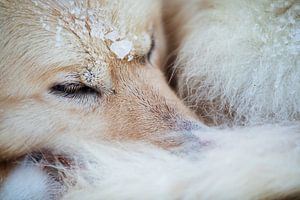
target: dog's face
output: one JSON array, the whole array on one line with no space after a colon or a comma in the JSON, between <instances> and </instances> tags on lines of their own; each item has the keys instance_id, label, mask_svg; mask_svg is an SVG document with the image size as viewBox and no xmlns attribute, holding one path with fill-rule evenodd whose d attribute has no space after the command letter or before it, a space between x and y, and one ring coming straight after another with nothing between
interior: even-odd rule
<instances>
[{"instance_id":1,"label":"dog's face","mask_svg":"<svg viewBox=\"0 0 300 200\"><path fill-rule=\"evenodd\" d=\"M165 49L163 33L160 16L160 6L158 1L143 0L139 1L96 0L84 1L10 1L0 0L0 19L1 23L0 36L0 83L1 87L0 100L0 153L1 159L8 159L14 156L19 156L36 149L47 148L52 148L56 145L62 145L72 138L99 140L145 140L168 147L179 143L175 140L162 141L156 137L175 131L194 129L200 127L195 123L193 114L183 106L176 96L169 88L161 71Z\"/></svg>"}]
</instances>

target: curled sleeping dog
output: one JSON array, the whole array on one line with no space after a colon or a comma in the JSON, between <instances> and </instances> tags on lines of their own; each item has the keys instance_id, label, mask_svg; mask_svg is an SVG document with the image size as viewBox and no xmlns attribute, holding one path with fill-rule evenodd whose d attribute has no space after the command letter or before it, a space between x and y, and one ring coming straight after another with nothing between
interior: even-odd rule
<instances>
[{"instance_id":1,"label":"curled sleeping dog","mask_svg":"<svg viewBox=\"0 0 300 200\"><path fill-rule=\"evenodd\" d=\"M100 142L145 141L166 148L176 147L181 144L186 136L180 131L188 131L204 127L197 119L194 114L185 107L168 86L161 69L165 52L165 45L161 18L160 3L156 1L145 1L141 3L133 1L0 1L1 37L1 112L0 155L2 161L7 163L24 157L26 169L29 162L39 166L39 170L46 171L48 175L53 170L50 165L60 165L64 168L72 167L74 160L67 155L73 156L73 151L66 154L65 149L81 149L80 142ZM58 171L49 177L50 182L62 179ZM33 171L31 177L38 177L40 172ZM38 181L35 185L42 185Z\"/></svg>"},{"instance_id":2,"label":"curled sleeping dog","mask_svg":"<svg viewBox=\"0 0 300 200\"><path fill-rule=\"evenodd\" d=\"M253 199L285 197L299 193L299 143L299 127L295 125L229 130L218 130L206 127L193 112L187 109L169 87L162 73L165 55L165 45L161 14L160 1L95 1L12 1L0 0L1 39L0 44L0 83L1 87L0 102L1 109L0 118L1 199L75 199L80 198L95 199ZM278 167L282 162L287 165ZM284 132L290 132L287 137Z\"/></svg>"}]
</instances>

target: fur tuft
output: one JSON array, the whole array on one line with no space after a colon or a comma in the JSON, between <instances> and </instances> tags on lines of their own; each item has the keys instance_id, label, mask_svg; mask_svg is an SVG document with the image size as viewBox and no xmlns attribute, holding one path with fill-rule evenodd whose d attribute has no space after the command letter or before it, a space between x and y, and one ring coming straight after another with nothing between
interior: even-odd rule
<instances>
[{"instance_id":1,"label":"fur tuft","mask_svg":"<svg viewBox=\"0 0 300 200\"><path fill-rule=\"evenodd\" d=\"M195 136L202 141L206 141L206 145L191 148L175 149L172 153L161 149L143 144L117 144L105 143L99 144L83 143L74 140L74 151L71 146L65 147L61 146L60 149L70 149L66 154L73 156L73 160L79 168L65 169L65 175L75 181L63 184L68 188L64 199L73 200L84 198L92 200L101 199L162 199L166 200L177 199L199 199L203 200L220 199L226 200L239 199L249 200L254 199L261 199L284 198L292 194L300 194L300 144L299 125L267 126L239 129L225 129L221 130L211 129L205 132L194 132ZM11 176L4 187L10 192L16 191L12 188L27 188L27 193L33 196L47 194L49 186L42 186L48 180L36 170L30 179L27 175L33 170L27 169L26 174L17 172L18 176ZM29 187L28 181L37 180L39 188ZM15 183L19 181L17 185L12 185L11 178ZM80 143L80 149L75 148ZM39 191L43 188L46 192ZM4 196L4 199L12 199ZM52 185L55 183L47 183Z\"/></svg>"},{"instance_id":2,"label":"fur tuft","mask_svg":"<svg viewBox=\"0 0 300 200\"><path fill-rule=\"evenodd\" d=\"M47 174L37 167L23 163L23 164L15 169L15 170L4 183L3 187L0 190L0 199L3 200L49 200L56 199L59 195L60 188L62 187L60 184L52 180Z\"/></svg>"},{"instance_id":3,"label":"fur tuft","mask_svg":"<svg viewBox=\"0 0 300 200\"><path fill-rule=\"evenodd\" d=\"M203 200L220 199L263 199L283 197L300 192L300 146L299 127L291 126L264 126L251 128L220 130L211 130L204 133L194 133L203 141L207 141L207 145L199 146L195 149L181 149L172 153L152 147L141 145L125 145L119 146L105 145L85 146L88 153L82 158L89 158L86 169L79 171L79 181L75 188L71 188L65 199L78 199L83 196L88 199L141 199L183 199L199 199Z\"/></svg>"},{"instance_id":4,"label":"fur tuft","mask_svg":"<svg viewBox=\"0 0 300 200\"><path fill-rule=\"evenodd\" d=\"M300 22L299 18L300 4L293 0L256 0L252 1L244 0L234 0L226 1L214 0L210 1L194 0L180 13L187 17L187 22L184 28L185 37L181 45L176 67L179 68L179 77L178 86L181 97L185 99L188 105L198 109L198 113L211 120L215 124L224 123L243 124L251 125L267 123L280 122L287 120L298 120L300 116Z\"/></svg>"}]
</instances>

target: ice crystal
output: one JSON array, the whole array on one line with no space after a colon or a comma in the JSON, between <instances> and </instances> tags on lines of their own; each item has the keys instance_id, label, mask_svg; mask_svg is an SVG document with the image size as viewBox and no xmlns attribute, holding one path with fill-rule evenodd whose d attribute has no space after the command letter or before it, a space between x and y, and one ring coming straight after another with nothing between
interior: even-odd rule
<instances>
[{"instance_id":1,"label":"ice crystal","mask_svg":"<svg viewBox=\"0 0 300 200\"><path fill-rule=\"evenodd\" d=\"M120 59L124 59L131 51L133 47L133 46L132 42L126 39L125 38L124 40L113 42L111 46L110 47L111 51Z\"/></svg>"}]
</instances>

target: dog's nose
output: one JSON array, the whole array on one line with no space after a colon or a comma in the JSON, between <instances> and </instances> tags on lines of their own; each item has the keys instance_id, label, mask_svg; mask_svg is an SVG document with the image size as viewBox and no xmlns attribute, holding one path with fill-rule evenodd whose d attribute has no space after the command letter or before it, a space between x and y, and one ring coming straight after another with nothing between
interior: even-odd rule
<instances>
[{"instance_id":1,"label":"dog's nose","mask_svg":"<svg viewBox=\"0 0 300 200\"><path fill-rule=\"evenodd\" d=\"M175 121L177 122L173 124L173 128L166 133L168 134L162 134L154 136L154 137L158 143L162 143L166 147L173 152L180 153L193 151L199 149L208 142L202 140L198 135L198 133L203 131L204 132L209 128L203 124L192 119L192 120L187 119L187 120L180 119L180 120ZM197 134L194 133L197 132Z\"/></svg>"},{"instance_id":2,"label":"dog's nose","mask_svg":"<svg viewBox=\"0 0 300 200\"><path fill-rule=\"evenodd\" d=\"M199 122L192 120L194 121L190 120L179 120L177 123L178 132L179 131L190 131L203 130L207 129L207 126Z\"/></svg>"}]
</instances>

